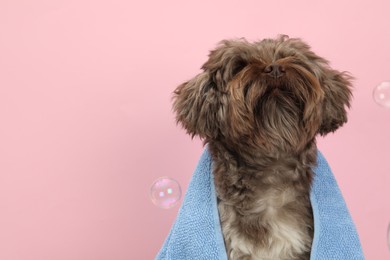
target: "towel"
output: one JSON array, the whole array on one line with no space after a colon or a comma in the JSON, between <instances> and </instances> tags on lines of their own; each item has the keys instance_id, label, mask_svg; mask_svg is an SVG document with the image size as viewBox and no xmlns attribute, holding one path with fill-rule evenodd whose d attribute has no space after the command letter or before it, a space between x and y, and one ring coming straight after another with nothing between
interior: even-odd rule
<instances>
[{"instance_id":1,"label":"towel","mask_svg":"<svg viewBox=\"0 0 390 260\"><path fill-rule=\"evenodd\" d=\"M206 147L193 174L177 217L161 249L155 259L162 260L227 260L227 257L217 207L217 201L212 172L212 160ZM331 170L323 155L318 151L317 165L314 169L315 174L310 196L314 219L314 235L310 260L360 260L364 257L357 232L339 188Z\"/></svg>"}]
</instances>

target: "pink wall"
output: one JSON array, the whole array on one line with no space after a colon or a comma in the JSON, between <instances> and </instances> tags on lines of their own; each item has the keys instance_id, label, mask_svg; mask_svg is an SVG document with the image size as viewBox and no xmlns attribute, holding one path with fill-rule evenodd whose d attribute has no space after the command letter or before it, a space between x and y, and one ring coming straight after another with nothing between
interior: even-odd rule
<instances>
[{"instance_id":1,"label":"pink wall","mask_svg":"<svg viewBox=\"0 0 390 260\"><path fill-rule=\"evenodd\" d=\"M178 209L162 210L152 204L149 198L149 187L157 177L166 175L179 180L184 192L202 148L200 140L192 140L175 125L170 102L171 93L178 84L196 74L211 48L223 38L242 37L252 40L275 36L280 33L305 39L317 53L329 59L334 67L349 71L356 77L353 106L349 122L342 130L319 141L319 145L333 168L360 234L367 259L378 260L390 258L386 243L386 231L390 216L390 111L373 103L372 92L377 83L390 79L390 43L389 16L390 4L389 0L353 1L273 0L209 1L55 0L0 0L0 260L93 260L152 259L165 239Z\"/></svg>"}]
</instances>

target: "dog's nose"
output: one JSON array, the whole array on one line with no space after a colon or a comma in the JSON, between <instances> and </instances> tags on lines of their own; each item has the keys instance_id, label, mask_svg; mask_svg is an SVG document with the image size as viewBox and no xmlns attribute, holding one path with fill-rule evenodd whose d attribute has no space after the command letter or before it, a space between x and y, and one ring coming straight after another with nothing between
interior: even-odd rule
<instances>
[{"instance_id":1,"label":"dog's nose","mask_svg":"<svg viewBox=\"0 0 390 260\"><path fill-rule=\"evenodd\" d=\"M276 78L282 77L285 73L285 70L283 66L278 64L269 64L264 70L264 72L268 74L270 76Z\"/></svg>"}]
</instances>

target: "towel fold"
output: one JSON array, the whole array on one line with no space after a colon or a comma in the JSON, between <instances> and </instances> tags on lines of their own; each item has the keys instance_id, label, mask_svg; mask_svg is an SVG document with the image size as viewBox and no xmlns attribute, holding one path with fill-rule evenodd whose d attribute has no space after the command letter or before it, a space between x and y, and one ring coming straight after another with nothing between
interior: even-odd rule
<instances>
[{"instance_id":1,"label":"towel fold","mask_svg":"<svg viewBox=\"0 0 390 260\"><path fill-rule=\"evenodd\" d=\"M155 260L223 260L227 258L218 212L217 201L212 172L212 160L206 147L199 161L191 180L177 217L160 251ZM315 175L310 196L314 219L314 235L310 260L360 260L364 257L357 232L336 181L328 164L322 154L318 151L317 166L314 170Z\"/></svg>"}]
</instances>

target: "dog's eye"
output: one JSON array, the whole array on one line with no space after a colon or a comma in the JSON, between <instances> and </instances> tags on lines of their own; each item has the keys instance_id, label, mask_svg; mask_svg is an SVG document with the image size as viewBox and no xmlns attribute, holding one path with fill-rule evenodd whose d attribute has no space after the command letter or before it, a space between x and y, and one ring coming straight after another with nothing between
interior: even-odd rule
<instances>
[{"instance_id":1,"label":"dog's eye","mask_svg":"<svg viewBox=\"0 0 390 260\"><path fill-rule=\"evenodd\" d=\"M242 60L239 60L235 62L232 69L231 74L232 72L232 76L235 76L237 74L246 67L248 63L246 61Z\"/></svg>"}]
</instances>

